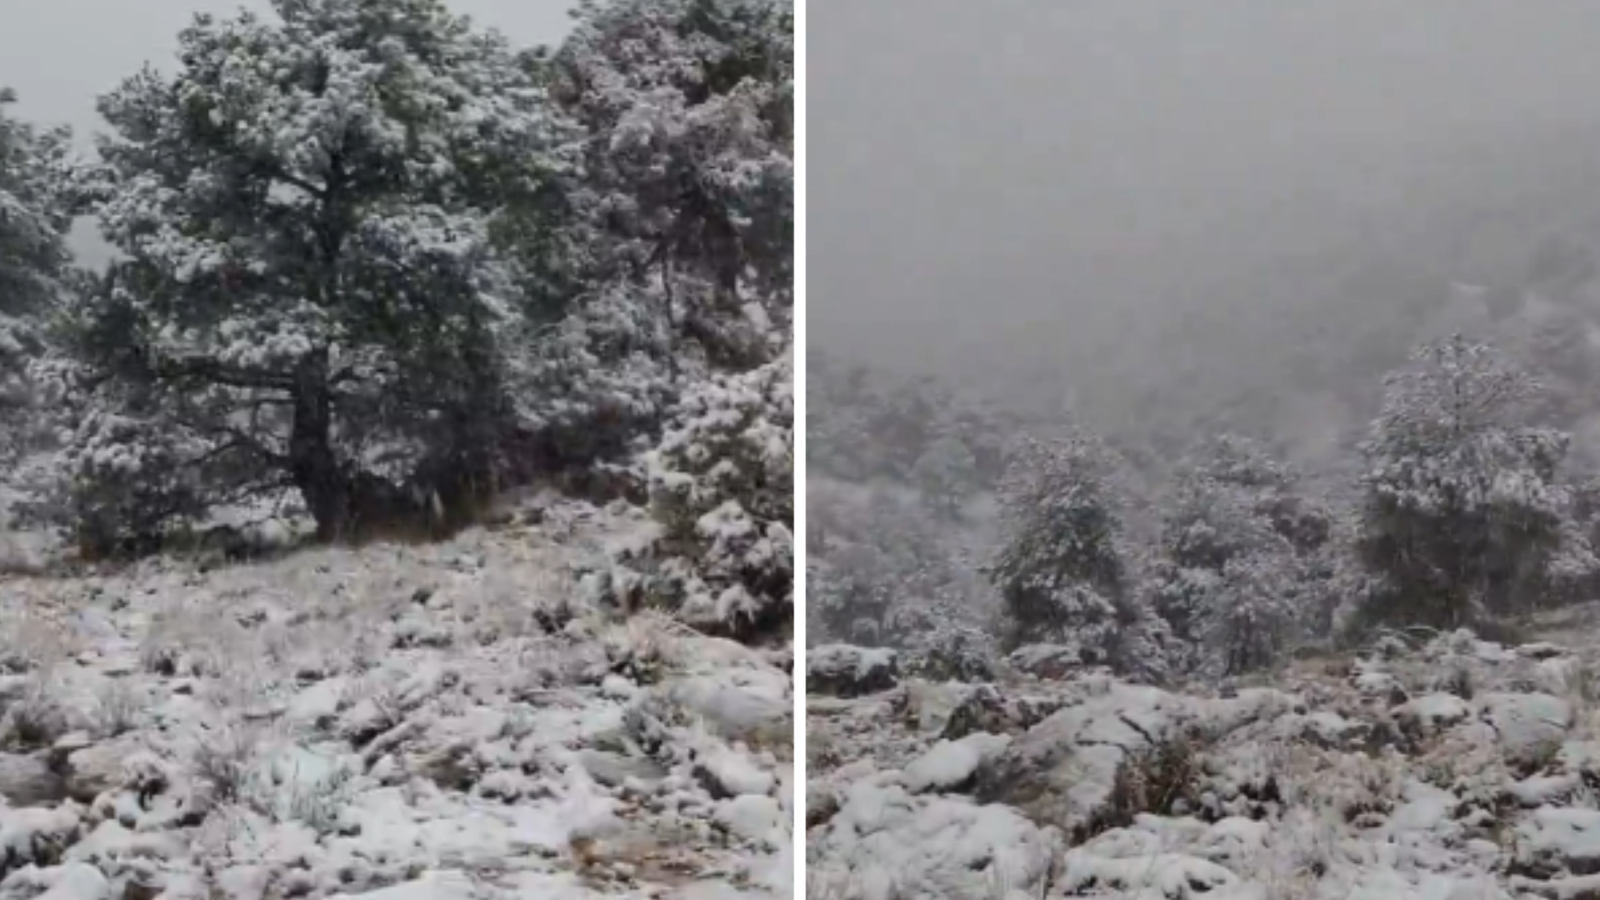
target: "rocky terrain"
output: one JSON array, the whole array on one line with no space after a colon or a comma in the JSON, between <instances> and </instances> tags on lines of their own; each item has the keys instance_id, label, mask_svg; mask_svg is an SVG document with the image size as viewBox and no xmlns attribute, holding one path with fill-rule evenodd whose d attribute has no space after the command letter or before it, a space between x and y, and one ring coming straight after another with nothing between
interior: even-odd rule
<instances>
[{"instance_id":1,"label":"rocky terrain","mask_svg":"<svg viewBox=\"0 0 1600 900\"><path fill-rule=\"evenodd\" d=\"M225 566L220 560L153 560L119 571L63 576L0 574L0 900L256 900L361 896L381 900L622 897L725 900L792 896L792 654L703 637L661 615L610 616L587 601L582 573L646 529L642 514L557 503L532 517L435 545L305 550L267 561Z\"/></svg>"},{"instance_id":2,"label":"rocky terrain","mask_svg":"<svg viewBox=\"0 0 1600 900\"><path fill-rule=\"evenodd\" d=\"M1498 900L1506 898L1600 899L1600 656L1581 630L1561 634L1571 647L1544 642L1505 647L1467 634L1387 637L1358 655L1299 659L1264 686L1235 685L1192 694L1140 686L1064 666L1048 647L1023 648L988 683L934 682L902 675L892 653L836 645L808 654L807 895L838 900L1059 897L1204 898L1211 900Z\"/></svg>"}]
</instances>

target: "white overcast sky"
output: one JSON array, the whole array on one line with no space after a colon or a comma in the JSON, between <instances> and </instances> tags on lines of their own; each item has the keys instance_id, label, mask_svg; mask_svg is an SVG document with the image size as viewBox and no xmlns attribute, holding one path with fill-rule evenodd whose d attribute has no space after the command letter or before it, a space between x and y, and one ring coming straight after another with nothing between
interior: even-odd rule
<instances>
[{"instance_id":1,"label":"white overcast sky","mask_svg":"<svg viewBox=\"0 0 1600 900\"><path fill-rule=\"evenodd\" d=\"M12 87L20 94L17 113L42 124L70 124L86 147L91 134L101 127L95 108L96 98L149 61L165 66L172 58L178 33L196 12L231 14L242 7L269 11L269 0L4 0L8 8L0 26L0 85ZM449 5L482 25L503 31L517 44L558 43L570 29L568 11L572 4L563 0L450 0Z\"/></svg>"}]
</instances>

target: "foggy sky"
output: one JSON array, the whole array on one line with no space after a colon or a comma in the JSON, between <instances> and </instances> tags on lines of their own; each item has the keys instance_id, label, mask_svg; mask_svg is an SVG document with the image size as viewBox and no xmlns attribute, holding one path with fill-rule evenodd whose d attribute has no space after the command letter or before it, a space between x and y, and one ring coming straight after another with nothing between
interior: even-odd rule
<instances>
[{"instance_id":1,"label":"foggy sky","mask_svg":"<svg viewBox=\"0 0 1600 900\"><path fill-rule=\"evenodd\" d=\"M1317 248L1319 219L1374 210L1369 237L1381 243L1385 215L1460 140L1516 141L1575 125L1600 124L1600 4L1589 0L1206 0L997 0L860 0L814 4L809 13L808 321L810 346L927 368L1017 367L1161 331L1165 346L1128 346L1158 366L1185 318L1249 308L1255 297L1223 297L1216 286L1248 283L1230 269L1272 264L1275 256Z\"/></svg>"},{"instance_id":2,"label":"foggy sky","mask_svg":"<svg viewBox=\"0 0 1600 900\"><path fill-rule=\"evenodd\" d=\"M95 110L95 98L138 70L147 61L167 66L176 48L176 36L197 11L228 15L242 8L271 10L267 0L29 0L0 17L0 85L10 86L20 94L16 112L40 124L71 124L81 144L89 147L91 134L103 126ZM571 29L566 0L449 0L450 8L472 17L480 26L499 29L517 44L557 43ZM76 237L80 251L97 252L96 241L82 229Z\"/></svg>"}]
</instances>

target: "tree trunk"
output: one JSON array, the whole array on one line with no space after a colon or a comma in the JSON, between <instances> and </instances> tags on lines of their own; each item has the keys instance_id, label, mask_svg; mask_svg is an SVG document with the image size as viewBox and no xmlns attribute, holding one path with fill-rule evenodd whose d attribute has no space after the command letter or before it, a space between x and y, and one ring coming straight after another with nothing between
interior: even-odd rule
<instances>
[{"instance_id":1,"label":"tree trunk","mask_svg":"<svg viewBox=\"0 0 1600 900\"><path fill-rule=\"evenodd\" d=\"M349 485L347 476L341 469L331 444L332 416L326 353L318 352L302 361L295 374L296 385L293 393L294 413L289 448L291 475L316 523L319 540L330 540L340 536L347 528L349 512Z\"/></svg>"}]
</instances>

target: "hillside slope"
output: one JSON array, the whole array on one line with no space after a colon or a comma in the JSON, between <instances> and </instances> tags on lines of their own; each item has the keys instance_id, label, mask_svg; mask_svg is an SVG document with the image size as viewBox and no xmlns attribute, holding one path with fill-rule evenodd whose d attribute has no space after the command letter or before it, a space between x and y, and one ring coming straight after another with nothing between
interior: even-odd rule
<instances>
[{"instance_id":1,"label":"hillside slope","mask_svg":"<svg viewBox=\"0 0 1600 900\"><path fill-rule=\"evenodd\" d=\"M1229 900L1563 898L1600 897L1600 686L1591 641L1573 650L1545 642L1506 648L1462 632L1415 646L1390 638L1361 657L1297 662L1270 687L1233 687L1215 695L1187 695L1051 667L1047 651L1024 653L992 685L897 680L888 652L837 647L814 655L812 684L822 675L832 693L808 697L808 892L811 896L871 900L949 897L1225 898Z\"/></svg>"},{"instance_id":2,"label":"hillside slope","mask_svg":"<svg viewBox=\"0 0 1600 900\"><path fill-rule=\"evenodd\" d=\"M661 616L608 617L585 600L581 570L647 528L641 514L559 503L500 531L474 530L444 544L313 550L258 564L204 570L191 563L155 559L123 572L70 578L0 578L0 898L61 900L372 897L376 900L622 897L755 898L791 896L792 692L788 649L762 650L700 636Z\"/></svg>"}]
</instances>

